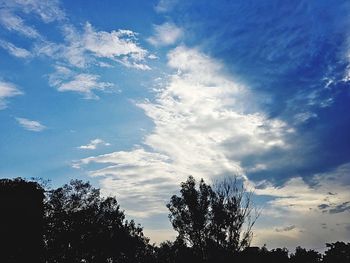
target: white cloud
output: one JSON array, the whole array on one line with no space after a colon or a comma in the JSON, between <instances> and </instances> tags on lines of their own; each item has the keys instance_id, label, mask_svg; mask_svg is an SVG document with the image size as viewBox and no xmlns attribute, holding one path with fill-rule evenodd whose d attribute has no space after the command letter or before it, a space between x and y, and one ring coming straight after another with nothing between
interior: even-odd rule
<instances>
[{"instance_id":1,"label":"white cloud","mask_svg":"<svg viewBox=\"0 0 350 263\"><path fill-rule=\"evenodd\" d=\"M59 60L63 58L64 58L64 54L63 49L64 51L64 45L62 45L51 42L44 40L39 42L34 43L33 48L33 54L37 56L45 56L49 57L53 59Z\"/></svg>"},{"instance_id":2,"label":"white cloud","mask_svg":"<svg viewBox=\"0 0 350 263\"><path fill-rule=\"evenodd\" d=\"M148 52L140 47L137 43L136 33L128 30L121 30L109 32L101 31L95 31L91 25L87 23L83 32L79 32L76 28L71 25L66 24L62 27L66 44L57 44L46 41L37 44L34 49L35 54L49 56L59 61L64 59L71 67L86 68L95 65L102 67L111 67L110 62L116 61L127 67L131 67L143 70L150 69L144 62L148 55ZM77 73L61 63L55 66L56 71L49 75L49 84L54 87L59 91L74 91L82 94L88 99L98 98L93 90L104 91L111 91L114 86L112 83L99 81L100 76L93 74ZM107 64L104 60L108 59ZM102 58L104 61L98 61Z\"/></svg>"},{"instance_id":3,"label":"white cloud","mask_svg":"<svg viewBox=\"0 0 350 263\"><path fill-rule=\"evenodd\" d=\"M6 99L12 97L24 94L13 84L8 82L0 81L0 110L6 108L7 104Z\"/></svg>"},{"instance_id":4,"label":"white cloud","mask_svg":"<svg viewBox=\"0 0 350 263\"><path fill-rule=\"evenodd\" d=\"M97 138L92 140L86 145L82 145L77 148L81 149L94 150L99 146L101 145L105 146L109 146L111 144L109 143L108 143L101 139Z\"/></svg>"},{"instance_id":5,"label":"white cloud","mask_svg":"<svg viewBox=\"0 0 350 263\"><path fill-rule=\"evenodd\" d=\"M86 67L91 64L91 59L86 52L86 48L84 47L83 36L80 32L78 32L76 28L71 25L64 25L62 28L64 37L66 43L62 44L58 46L59 54L72 65L78 67L82 68Z\"/></svg>"},{"instance_id":6,"label":"white cloud","mask_svg":"<svg viewBox=\"0 0 350 263\"><path fill-rule=\"evenodd\" d=\"M150 68L143 63L148 53L145 49L141 48L137 43L136 33L132 31L128 30L121 30L108 32L102 31L95 31L91 24L87 23L85 27L85 30L83 38L84 46L86 50L93 53L96 57L107 58L118 61L128 67L133 67L144 70Z\"/></svg>"},{"instance_id":7,"label":"white cloud","mask_svg":"<svg viewBox=\"0 0 350 263\"><path fill-rule=\"evenodd\" d=\"M135 54L135 59L143 59L146 51L139 47L133 42L137 34L129 30L121 30L109 32L101 31L96 32L91 25L92 24L87 23L85 27L84 40L86 49L96 54L96 56L102 57L113 58L124 55Z\"/></svg>"},{"instance_id":8,"label":"white cloud","mask_svg":"<svg viewBox=\"0 0 350 263\"><path fill-rule=\"evenodd\" d=\"M223 66L218 62L206 56L197 50L179 46L168 54L168 64L176 73L172 74L165 85L156 90L156 97L153 102L147 101L136 103L154 123L154 130L144 138L143 147L139 146L130 151L121 151L99 156L94 156L75 162L75 167L97 163L105 164L104 168L90 171L92 176L103 176L100 182L103 191L116 194L118 199L131 215L138 217L143 217L166 212L165 204L171 194L176 192L179 183L191 175L197 178L204 178L208 180L222 175L237 174L244 176L239 159L258 151L263 152L278 148L285 148L289 146L284 140L285 133L289 130L287 124L281 121L266 118L263 113L255 112L249 112L245 107L247 101L251 102L254 98L245 86L236 82L230 77L222 73Z\"/></svg>"},{"instance_id":9,"label":"white cloud","mask_svg":"<svg viewBox=\"0 0 350 263\"><path fill-rule=\"evenodd\" d=\"M166 22L166 23L159 25L155 25L154 28L154 34L152 37L148 38L148 40L152 45L157 46L163 46L175 44L181 37L183 34L182 30L175 25L176 24Z\"/></svg>"},{"instance_id":10,"label":"white cloud","mask_svg":"<svg viewBox=\"0 0 350 263\"><path fill-rule=\"evenodd\" d=\"M18 33L30 38L38 38L41 36L40 35L36 29L25 24L22 18L12 13L7 10L0 10L0 22L6 29L10 31L14 31L18 32Z\"/></svg>"},{"instance_id":11,"label":"white cloud","mask_svg":"<svg viewBox=\"0 0 350 263\"><path fill-rule=\"evenodd\" d=\"M8 42L1 40L0 41L0 46L6 50L12 55L19 58L27 58L31 57L31 53L27 50L23 48L20 48L9 42Z\"/></svg>"},{"instance_id":12,"label":"white cloud","mask_svg":"<svg viewBox=\"0 0 350 263\"><path fill-rule=\"evenodd\" d=\"M111 88L114 86L112 83L106 82L100 82L99 79L99 75L87 74L81 73L83 74L78 74L76 75L70 80L66 82L61 82L57 81L55 87L56 85L57 90L63 92L67 91L71 91L80 93L84 95L86 99L96 99L99 97L93 92L94 90L103 91Z\"/></svg>"},{"instance_id":13,"label":"white cloud","mask_svg":"<svg viewBox=\"0 0 350 263\"><path fill-rule=\"evenodd\" d=\"M71 78L76 74L70 69L62 65L55 65L55 72L49 75L49 85L55 87L62 85L62 83L70 78Z\"/></svg>"},{"instance_id":14,"label":"white cloud","mask_svg":"<svg viewBox=\"0 0 350 263\"><path fill-rule=\"evenodd\" d=\"M110 32L100 31L95 30L90 23L86 23L83 32L79 32L74 26L66 24L62 28L66 44L57 44L44 42L39 44L36 49L40 53L45 55L63 58L72 65L76 67L83 68L93 65L103 65L99 59L107 59L112 62L117 62L122 64L127 67L145 70L151 69L145 63L146 58L148 58L148 51L142 48L137 42L137 35L135 32L128 30L114 30Z\"/></svg>"},{"instance_id":15,"label":"white cloud","mask_svg":"<svg viewBox=\"0 0 350 263\"><path fill-rule=\"evenodd\" d=\"M117 62L127 67L143 70L149 70L150 68L146 63L146 59L154 59L155 57L139 45L137 37L137 33L129 30L113 30L110 32L95 30L90 23L86 23L82 31L70 24L66 23L60 26L64 39L63 43L59 43L51 42L42 37L34 43L33 55L40 56L46 56L62 63L67 63L71 66L83 69L92 66L109 67L113 66L113 62ZM28 32L26 36L31 36ZM33 38L35 34L32 32ZM22 28L22 26L17 27Z\"/></svg>"},{"instance_id":16,"label":"white cloud","mask_svg":"<svg viewBox=\"0 0 350 263\"><path fill-rule=\"evenodd\" d=\"M49 85L56 88L59 92L64 92L68 91L75 92L82 94L87 99L97 99L99 98L94 91L98 91L111 92L115 91L113 83L107 82L103 82L99 81L100 76L93 74L77 73L73 71L67 67L62 65L55 65L55 72L49 75Z\"/></svg>"},{"instance_id":17,"label":"white cloud","mask_svg":"<svg viewBox=\"0 0 350 263\"><path fill-rule=\"evenodd\" d=\"M36 132L40 132L47 128L39 122L37 121L31 120L24 118L16 118L16 119L20 126L27 130Z\"/></svg>"},{"instance_id":18,"label":"white cloud","mask_svg":"<svg viewBox=\"0 0 350 263\"><path fill-rule=\"evenodd\" d=\"M120 203L127 208L127 214L131 216L141 218L160 213L166 213L165 205L169 197L169 193L176 190L178 183L178 175L170 161L169 157L161 153L149 152L141 148L136 148L131 151L122 151L83 159L73 164L73 167L77 168L92 163L97 163L106 164L106 167L99 170L91 171L90 175L95 177L104 176L105 178L100 181L101 189L105 195L111 194L116 195ZM170 176L172 174L175 176Z\"/></svg>"}]
</instances>

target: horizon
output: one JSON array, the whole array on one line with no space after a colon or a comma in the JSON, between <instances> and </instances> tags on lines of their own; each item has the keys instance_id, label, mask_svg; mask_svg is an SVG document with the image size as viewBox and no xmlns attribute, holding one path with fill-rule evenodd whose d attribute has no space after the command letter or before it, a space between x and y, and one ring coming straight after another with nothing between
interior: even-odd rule
<instances>
[{"instance_id":1,"label":"horizon","mask_svg":"<svg viewBox=\"0 0 350 263\"><path fill-rule=\"evenodd\" d=\"M228 176L237 176L253 193L254 202L262 212L254 228L253 246L285 247L291 250L297 246L324 251L326 243L338 241L350 242L350 110L350 30L350 2L340 0L336 5L326 1L298 1L288 3L272 0L261 3L249 1L188 1L172 0L130 1L54 0L42 1L0 0L0 157L0 178L33 177L51 180L53 188L69 182L70 178L89 181L105 195L114 195L128 217L143 225L145 234L154 242L173 240L176 235L169 221L166 205L172 195L178 193L180 184L190 175L197 180L202 178L209 184Z\"/></svg>"}]
</instances>

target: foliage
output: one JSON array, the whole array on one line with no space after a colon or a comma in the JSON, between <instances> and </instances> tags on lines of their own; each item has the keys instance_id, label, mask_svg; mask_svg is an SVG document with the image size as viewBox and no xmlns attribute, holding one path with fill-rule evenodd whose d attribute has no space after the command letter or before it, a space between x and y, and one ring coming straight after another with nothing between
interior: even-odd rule
<instances>
[{"instance_id":1,"label":"foliage","mask_svg":"<svg viewBox=\"0 0 350 263\"><path fill-rule=\"evenodd\" d=\"M174 228L178 233L178 239L192 248L197 257L206 260L227 253L235 253L249 246L252 235L251 229L256 219L251 217L253 209L251 205L250 193L245 190L243 186L239 187L236 179L229 180L225 180L217 184L214 189L205 183L203 179L199 182L198 188L196 188L196 182L194 178L190 176L187 181L182 183L180 192L181 196L173 195L167 205L170 212L169 217ZM245 231L243 231L245 223L247 227Z\"/></svg>"},{"instance_id":2,"label":"foliage","mask_svg":"<svg viewBox=\"0 0 350 263\"><path fill-rule=\"evenodd\" d=\"M43 241L42 237L43 231L43 214L44 208L43 206L44 192L40 185L35 182L28 182L20 178L14 179L1 179L0 182L0 262L41 262L43 251Z\"/></svg>"},{"instance_id":3,"label":"foliage","mask_svg":"<svg viewBox=\"0 0 350 263\"><path fill-rule=\"evenodd\" d=\"M150 255L150 247L148 243L148 239L143 236L142 228L133 221L128 222L125 218L124 212L120 210L120 208L115 198L111 197L103 198L100 194L99 190L94 188L88 183L83 183L82 181L74 180L68 184L47 193L45 205L45 233L44 238L46 246L46 254L47 262L55 262L59 263L64 262L70 263L79 262L145 262Z\"/></svg>"},{"instance_id":4,"label":"foliage","mask_svg":"<svg viewBox=\"0 0 350 263\"><path fill-rule=\"evenodd\" d=\"M296 249L294 254L291 254L290 259L291 262L294 263L300 262L311 263L316 263L321 262L321 258L322 258L321 254L314 250L307 250L298 246Z\"/></svg>"},{"instance_id":5,"label":"foliage","mask_svg":"<svg viewBox=\"0 0 350 263\"><path fill-rule=\"evenodd\" d=\"M334 242L336 243L327 243L326 245L328 248L323 259L323 262L328 263L334 263L332 262L341 263L346 263L350 262L350 243L338 242Z\"/></svg>"}]
</instances>

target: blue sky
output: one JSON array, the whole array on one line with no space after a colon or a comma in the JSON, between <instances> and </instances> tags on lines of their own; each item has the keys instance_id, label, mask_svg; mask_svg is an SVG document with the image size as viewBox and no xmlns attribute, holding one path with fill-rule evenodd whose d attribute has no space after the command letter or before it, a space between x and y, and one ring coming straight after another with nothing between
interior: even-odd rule
<instances>
[{"instance_id":1,"label":"blue sky","mask_svg":"<svg viewBox=\"0 0 350 263\"><path fill-rule=\"evenodd\" d=\"M238 175L254 192L254 199L263 211L255 229L254 244L294 248L298 245L322 250L324 243L339 240L349 241L350 227L348 220L350 209L350 117L349 113L350 49L349 34L350 4L345 1L296 1L182 1L178 0L130 1L109 1L1 0L0 6L0 177L39 177L51 180L56 187L74 178L89 180L106 194L114 194L128 215L143 224L152 241L158 242L175 237L168 220L165 204L189 175L212 182L223 176Z\"/></svg>"}]
</instances>

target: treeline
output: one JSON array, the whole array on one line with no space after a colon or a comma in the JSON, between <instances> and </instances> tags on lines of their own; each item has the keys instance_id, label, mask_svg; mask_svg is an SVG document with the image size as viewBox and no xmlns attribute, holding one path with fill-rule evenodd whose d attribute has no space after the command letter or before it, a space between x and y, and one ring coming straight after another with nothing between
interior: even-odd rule
<instances>
[{"instance_id":1,"label":"treeline","mask_svg":"<svg viewBox=\"0 0 350 263\"><path fill-rule=\"evenodd\" d=\"M308 250L298 247L291 255L286 248L269 250L265 248L250 247L253 226L258 216L251 202L251 194L235 179L224 180L212 186L208 185L202 180L198 183L191 177L181 184L180 194L172 196L167 206L169 210L169 218L178 235L174 242L166 241L157 246L153 244L144 236L142 227L132 220L128 221L115 198L102 196L99 190L85 182L74 180L56 189L51 189L42 183L20 179L0 179L0 263L30 262L61 263L120 263L152 263L213 262L217 263L236 262L283 262L304 263L323 262L350 263L350 243L337 242L327 245L327 250L323 255L313 250Z\"/></svg>"}]
</instances>

